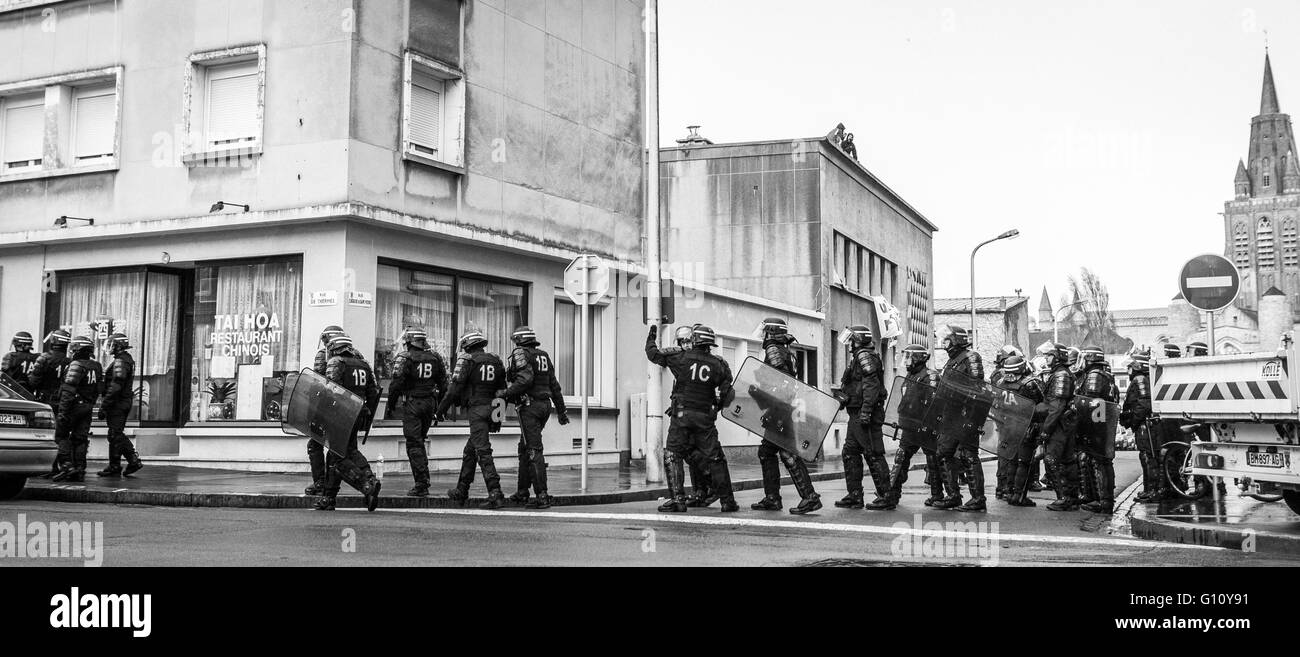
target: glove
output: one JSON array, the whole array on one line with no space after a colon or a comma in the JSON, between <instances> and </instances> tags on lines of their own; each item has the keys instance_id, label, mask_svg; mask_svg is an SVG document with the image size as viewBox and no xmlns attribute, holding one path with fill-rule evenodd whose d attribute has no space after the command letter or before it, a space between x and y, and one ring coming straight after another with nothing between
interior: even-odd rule
<instances>
[{"instance_id":1,"label":"glove","mask_svg":"<svg viewBox=\"0 0 1300 657\"><path fill-rule=\"evenodd\" d=\"M567 413L559 413L557 418L558 422L561 426L565 426L570 424L570 420Z\"/></svg>"},{"instance_id":2,"label":"glove","mask_svg":"<svg viewBox=\"0 0 1300 657\"><path fill-rule=\"evenodd\" d=\"M648 341L652 341L657 339L659 329L658 325L652 324L649 328Z\"/></svg>"},{"instance_id":3,"label":"glove","mask_svg":"<svg viewBox=\"0 0 1300 657\"><path fill-rule=\"evenodd\" d=\"M101 406L98 411L97 415L97 419L102 421L107 419L107 409L103 406Z\"/></svg>"}]
</instances>

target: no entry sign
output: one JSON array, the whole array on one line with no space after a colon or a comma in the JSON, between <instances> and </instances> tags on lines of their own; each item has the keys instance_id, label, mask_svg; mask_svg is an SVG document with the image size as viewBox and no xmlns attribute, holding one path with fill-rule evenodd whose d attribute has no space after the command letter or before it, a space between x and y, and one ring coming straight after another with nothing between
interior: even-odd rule
<instances>
[{"instance_id":1,"label":"no entry sign","mask_svg":"<svg viewBox=\"0 0 1300 657\"><path fill-rule=\"evenodd\" d=\"M1192 259L1183 267L1179 281L1181 292L1190 305L1204 312L1215 312L1230 306L1236 299L1240 291L1240 273L1232 262L1218 255L1204 255Z\"/></svg>"}]
</instances>

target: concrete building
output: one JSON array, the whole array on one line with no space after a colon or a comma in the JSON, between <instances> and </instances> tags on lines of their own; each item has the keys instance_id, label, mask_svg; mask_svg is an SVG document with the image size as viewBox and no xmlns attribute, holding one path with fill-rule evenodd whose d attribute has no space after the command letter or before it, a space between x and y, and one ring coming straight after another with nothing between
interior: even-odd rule
<instances>
[{"instance_id":1,"label":"concrete building","mask_svg":"<svg viewBox=\"0 0 1300 657\"><path fill-rule=\"evenodd\" d=\"M1030 342L1030 322L1029 299L1025 297L977 297L975 301L976 324L975 339L975 349L990 367L999 351L1006 345L1012 345L1029 354L1036 345ZM967 298L954 299L939 299L935 301L935 326L952 325L969 329L971 325L971 300ZM942 367L948 360L946 352L936 349L932 361L936 367Z\"/></svg>"},{"instance_id":2,"label":"concrete building","mask_svg":"<svg viewBox=\"0 0 1300 657\"><path fill-rule=\"evenodd\" d=\"M761 342L752 333L764 316L786 316L798 341L801 377L827 391L837 388L847 352L837 339L842 328L862 322L882 332L879 300L897 308L901 335L881 349L889 368L897 363L896 352L911 342L931 345L933 320L932 281L932 238L937 227L828 137L715 145L696 133L662 152L662 196L666 251L670 269L680 270L695 294L690 303L679 301L677 313L680 323L704 322L723 335L723 354L737 368L750 356L760 357ZM730 447L756 445L760 438L729 426L721 427L722 441ZM844 437L842 431L827 441L826 454L837 453Z\"/></svg>"},{"instance_id":3,"label":"concrete building","mask_svg":"<svg viewBox=\"0 0 1300 657\"><path fill-rule=\"evenodd\" d=\"M450 359L458 335L471 326L486 331L494 351L505 351L514 325L530 323L557 358L566 390L573 391L575 307L558 292L567 261L582 252L639 262L643 237L643 3L638 0L430 0L208 1L18 0L0 6L0 334L64 327L104 339L110 331L125 331L137 348L141 399L130 427L147 459L265 470L306 469L302 440L284 437L276 421L284 374L310 366L322 326L342 324L384 379L396 340L406 325L425 326L442 354ZM615 462L630 451L626 407L629 391L644 388L645 361L633 367L615 355L615 337L623 324L640 327L640 304L613 302L595 309L593 462ZM466 425L454 421L432 431L430 453L437 467L454 467L465 440ZM382 419L365 451L402 466L398 424ZM574 463L579 442L576 424L547 431L547 448L556 464ZM508 427L497 443L505 457L518 429Z\"/></svg>"}]
</instances>

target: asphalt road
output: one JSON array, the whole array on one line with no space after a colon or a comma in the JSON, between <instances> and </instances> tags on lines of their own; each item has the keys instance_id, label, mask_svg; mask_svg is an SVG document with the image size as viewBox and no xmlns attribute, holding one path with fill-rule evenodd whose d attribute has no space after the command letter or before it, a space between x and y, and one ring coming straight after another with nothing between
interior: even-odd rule
<instances>
[{"instance_id":1,"label":"asphalt road","mask_svg":"<svg viewBox=\"0 0 1300 657\"><path fill-rule=\"evenodd\" d=\"M762 497L758 490L737 496L745 510L724 516L716 508L669 516L655 513L655 503L553 509L547 512L461 510L334 512L167 508L25 502L0 504L0 522L16 523L19 513L29 522L103 522L105 566L608 566L747 566L892 565L915 566L1072 565L1298 566L1300 559L1135 540L1123 535L1124 527L1088 513L1055 514L1042 509L1017 509L992 501L989 513L972 515L924 510L920 486L910 487L901 508L891 513L834 509L829 502L843 495L843 482L818 486L828 504L818 515L805 517L749 511L748 504ZM0 566L73 565L81 560L0 558ZM909 527L934 532L919 535ZM944 526L967 522L986 525Z\"/></svg>"}]
</instances>

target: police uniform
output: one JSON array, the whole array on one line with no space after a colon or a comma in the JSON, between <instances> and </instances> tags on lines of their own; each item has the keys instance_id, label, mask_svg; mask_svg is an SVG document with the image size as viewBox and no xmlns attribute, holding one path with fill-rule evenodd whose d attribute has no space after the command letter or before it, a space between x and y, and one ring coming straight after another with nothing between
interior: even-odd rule
<instances>
[{"instance_id":1,"label":"police uniform","mask_svg":"<svg viewBox=\"0 0 1300 657\"><path fill-rule=\"evenodd\" d=\"M1049 375L1044 390L1043 421L1039 431L1039 440L1046 450L1044 458L1049 475L1053 480L1053 488L1059 500L1048 508L1052 510L1074 510L1078 504L1079 474L1077 456L1072 434L1068 429L1068 412L1072 403L1076 384L1068 363L1058 362Z\"/></svg>"},{"instance_id":2,"label":"police uniform","mask_svg":"<svg viewBox=\"0 0 1300 657\"><path fill-rule=\"evenodd\" d=\"M1043 382L1038 377L1027 375L1014 382L1008 382L1004 375L998 386L1003 389L1011 391L1035 403L1035 412L1027 435L1022 438L1019 446L1010 462L1002 464L1002 451L999 450L1000 471L1004 472L1005 481L999 482L1003 489L1005 501L1016 506L1037 506L1028 498L1031 482L1037 479L1035 453L1037 444L1034 439L1046 409L1041 405L1044 399Z\"/></svg>"},{"instance_id":3,"label":"police uniform","mask_svg":"<svg viewBox=\"0 0 1300 657\"><path fill-rule=\"evenodd\" d=\"M401 399L403 435L415 485L410 494L422 496L428 492L430 477L425 442L436 412L440 396L447 386L447 373L445 363L440 355L433 351L410 346L406 351L399 353L393 363L393 377L388 393L387 417L393 417Z\"/></svg>"},{"instance_id":4,"label":"police uniform","mask_svg":"<svg viewBox=\"0 0 1300 657\"><path fill-rule=\"evenodd\" d=\"M900 434L900 443L895 453L894 465L890 475L890 495L896 504L901 498L902 488L908 479L912 459L918 451L923 451L926 461L926 480L931 490L931 495L925 502L926 507L931 505L945 497L945 480L942 473L933 435L913 430L903 430ZM905 378L908 386L927 386L932 389L938 386L939 373L919 362L916 366L910 365ZM959 491L953 490L951 494L956 495Z\"/></svg>"},{"instance_id":5,"label":"police uniform","mask_svg":"<svg viewBox=\"0 0 1300 657\"><path fill-rule=\"evenodd\" d=\"M107 373L107 385L100 413L107 424L108 434L109 461L108 468L99 474L103 476L112 476L120 473L128 475L137 472L143 465L133 445L125 432L125 426L135 398L134 387L135 362L131 354L124 348L117 348ZM124 456L129 465L125 473L121 468L121 461Z\"/></svg>"},{"instance_id":6,"label":"police uniform","mask_svg":"<svg viewBox=\"0 0 1300 657\"><path fill-rule=\"evenodd\" d=\"M94 359L92 349L88 347L75 353L76 358L68 366L61 385L58 406L58 421L56 435L63 471L54 479L78 482L84 480L94 406L103 391L104 375L102 365Z\"/></svg>"},{"instance_id":7,"label":"police uniform","mask_svg":"<svg viewBox=\"0 0 1300 657\"><path fill-rule=\"evenodd\" d=\"M887 395L884 379L884 366L878 354L868 346L860 345L852 351L848 364L841 378L841 389L847 397L845 404L849 414L847 437L842 452L848 496L835 504L843 508L862 508L864 497L863 489L864 463L872 478L877 497L870 507L876 509L894 508L897 503L891 504L889 467L885 457L883 438L884 407Z\"/></svg>"},{"instance_id":8,"label":"police uniform","mask_svg":"<svg viewBox=\"0 0 1300 657\"><path fill-rule=\"evenodd\" d=\"M1121 411L1120 424L1134 431L1135 443L1142 468L1143 492L1137 496L1139 501L1146 501L1163 498L1166 487L1159 468L1158 456L1161 446L1157 438L1151 430L1149 422L1152 410L1149 375L1146 371L1135 371L1131 375Z\"/></svg>"},{"instance_id":9,"label":"police uniform","mask_svg":"<svg viewBox=\"0 0 1300 657\"><path fill-rule=\"evenodd\" d=\"M309 438L306 446L312 480L312 484L304 490L306 495L318 495L324 491L326 476L326 460L324 447L321 443ZM329 357L327 348L323 347L315 354L312 370L322 376L326 376Z\"/></svg>"},{"instance_id":10,"label":"police uniform","mask_svg":"<svg viewBox=\"0 0 1300 657\"><path fill-rule=\"evenodd\" d=\"M978 445L963 444L963 437L941 433L938 439L937 450L945 480L945 488L949 494L942 503L936 503L937 508L981 510L985 503L983 471L978 452ZM940 375L955 371L983 382L985 374L981 356L967 346L955 346L949 350L949 359ZM972 499L967 505L961 505L960 484L963 473L967 473L968 489Z\"/></svg>"},{"instance_id":11,"label":"police uniform","mask_svg":"<svg viewBox=\"0 0 1300 657\"><path fill-rule=\"evenodd\" d=\"M1081 476L1081 506L1091 506L1099 503L1108 508L1113 508L1114 494L1114 472L1113 459L1090 453L1082 442L1087 439L1080 434L1077 438L1079 450L1079 465ZM1077 392L1080 397L1098 399L1112 403L1118 403L1118 390L1113 377L1107 370L1104 362L1085 365Z\"/></svg>"},{"instance_id":12,"label":"police uniform","mask_svg":"<svg viewBox=\"0 0 1300 657\"><path fill-rule=\"evenodd\" d=\"M801 504L791 510L791 514L800 515L812 512L821 507L820 499L816 492L806 465L800 456L788 453L773 442L764 438L760 443L757 454L761 469L765 496L763 500L751 506L755 510L778 510L782 508L780 492L781 487L780 464L784 464L801 499ZM768 336L763 345L765 364L791 377L796 377L795 359L789 347L792 337L783 334Z\"/></svg>"},{"instance_id":13,"label":"police uniform","mask_svg":"<svg viewBox=\"0 0 1300 657\"><path fill-rule=\"evenodd\" d=\"M34 392L33 387L29 379L31 373L37 360L38 356L29 350L16 349L4 355L0 362L0 371L7 375L30 392Z\"/></svg>"},{"instance_id":14,"label":"police uniform","mask_svg":"<svg viewBox=\"0 0 1300 657\"><path fill-rule=\"evenodd\" d=\"M468 499L468 493L475 476L476 465L480 469L489 492L489 501L484 505L494 509L500 506L504 497L501 492L499 475L495 467L489 434L499 431L504 418L505 402L496 398L496 393L507 386L504 365L498 356L484 351L481 346L458 357L451 379L449 391L440 404L438 415L444 415L454 404L465 408L471 433L462 454L462 461L457 487L448 493L451 499L462 502Z\"/></svg>"},{"instance_id":15,"label":"police uniform","mask_svg":"<svg viewBox=\"0 0 1300 657\"><path fill-rule=\"evenodd\" d=\"M657 347L657 327L652 326L645 347L647 357L651 362L669 369L675 380L669 427L664 452L665 472L671 494L668 502L660 507L661 511L685 511L687 507L684 484L684 462L694 462L708 468L714 492L719 498L724 512L737 511L726 458L719 441L715 422L718 409L729 405L735 397L733 376L728 363L708 350L708 346L700 345L688 350L678 348L662 350ZM697 328L696 336L702 335Z\"/></svg>"},{"instance_id":16,"label":"police uniform","mask_svg":"<svg viewBox=\"0 0 1300 657\"><path fill-rule=\"evenodd\" d=\"M369 426L371 421L370 410L361 413L350 430L345 454L340 456L331 451L326 454L325 465L325 479L322 494L331 508L344 481L366 495L369 504L371 498L377 500L379 484L366 458L358 449L358 434ZM380 393L372 368L361 355L349 346L344 349L333 349L327 362L325 379L339 385L365 400L367 409L373 409L377 403Z\"/></svg>"},{"instance_id":17,"label":"police uniform","mask_svg":"<svg viewBox=\"0 0 1300 657\"><path fill-rule=\"evenodd\" d=\"M59 399L59 391L71 360L67 353L67 343L51 345L49 350L39 356L31 367L29 378L31 385L30 391L43 403L53 406L57 406Z\"/></svg>"},{"instance_id":18,"label":"police uniform","mask_svg":"<svg viewBox=\"0 0 1300 657\"><path fill-rule=\"evenodd\" d=\"M516 405L522 434L518 446L518 485L514 501L527 501L530 486L537 495L532 507L543 508L550 506L547 478L547 466L544 455L543 431L553 412L558 416L562 424L568 424L567 412L561 387L555 375L555 366L551 356L536 343L519 346L512 352L506 374L509 385L502 394L503 399Z\"/></svg>"}]
</instances>

